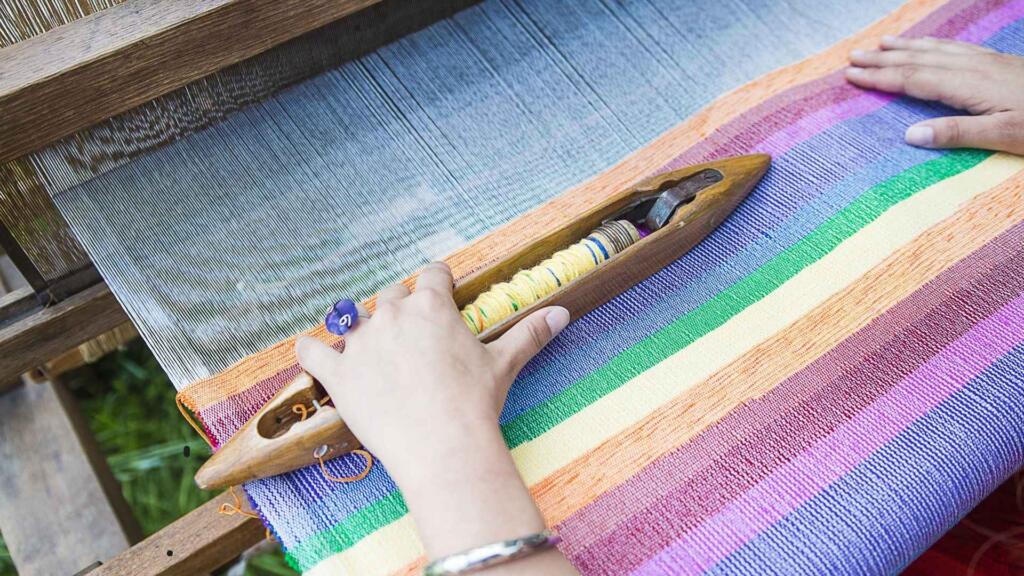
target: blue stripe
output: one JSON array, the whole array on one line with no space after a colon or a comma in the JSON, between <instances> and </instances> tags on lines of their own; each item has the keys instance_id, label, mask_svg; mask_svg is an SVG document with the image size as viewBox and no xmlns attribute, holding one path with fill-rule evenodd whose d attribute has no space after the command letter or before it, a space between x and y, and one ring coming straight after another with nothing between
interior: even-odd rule
<instances>
[{"instance_id":1,"label":"blue stripe","mask_svg":"<svg viewBox=\"0 0 1024 576\"><path fill-rule=\"evenodd\" d=\"M937 154L902 145L902 128L909 123L938 114L941 108L900 101L862 118L849 120L801 144L782 157L776 158L774 168L758 191L709 240L647 282L573 324L531 364L514 387L503 417L504 421L552 395L671 320L692 309L801 238L867 188ZM381 466L376 466L366 479L352 484L327 484L316 467L247 484L246 488L278 529L288 548L391 493L396 487ZM361 469L362 459L355 457L327 463L333 474L350 475ZM617 314L631 314L629 323L613 322ZM828 166L822 163L821 158L829 158Z\"/></svg>"},{"instance_id":2,"label":"blue stripe","mask_svg":"<svg viewBox=\"0 0 1024 576\"><path fill-rule=\"evenodd\" d=\"M1024 345L1018 346L838 481L715 566L709 573L724 575L745 574L769 575L826 574L840 575L889 574L900 571L1012 473L1024 466Z\"/></svg>"},{"instance_id":3,"label":"blue stripe","mask_svg":"<svg viewBox=\"0 0 1024 576\"><path fill-rule=\"evenodd\" d=\"M608 362L612 357L700 305L782 252L851 202L865 190L917 164L936 157L939 153L910 147L902 143L903 126L934 115L940 108L912 101L897 101L871 114L843 122L814 137L773 160L773 168L752 194L715 233L684 256L646 281L573 323L526 367L512 389L501 419L503 423L521 414Z\"/></svg>"}]
</instances>

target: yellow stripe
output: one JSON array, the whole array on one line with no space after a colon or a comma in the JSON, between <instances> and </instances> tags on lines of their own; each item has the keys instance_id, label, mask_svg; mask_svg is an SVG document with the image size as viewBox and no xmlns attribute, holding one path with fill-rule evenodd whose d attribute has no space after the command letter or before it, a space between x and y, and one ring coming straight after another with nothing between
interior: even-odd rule
<instances>
[{"instance_id":1,"label":"yellow stripe","mask_svg":"<svg viewBox=\"0 0 1024 576\"><path fill-rule=\"evenodd\" d=\"M558 524L667 453L683 445L712 425L717 425L733 409L766 394L932 280L1024 220L1024 170L991 189L974 197L954 214L902 246L879 265L776 334L743 353L741 357L685 393L678 396L632 426L532 486L530 490L549 525ZM723 450L739 441L738 436L719 445ZM607 529L614 525L614 518L601 519ZM786 402L797 398L786 395Z\"/></svg>"},{"instance_id":2,"label":"yellow stripe","mask_svg":"<svg viewBox=\"0 0 1024 576\"><path fill-rule=\"evenodd\" d=\"M970 170L929 187L893 207L826 255L727 323L534 440L512 451L526 483L531 486L639 421L675 397L709 377L764 340L782 330L869 271L932 226L952 216L966 202L1024 170L1024 158L997 153ZM329 574L390 574L409 566L424 554L408 515L367 536L353 547L316 565L309 573L317 576Z\"/></svg>"},{"instance_id":3,"label":"yellow stripe","mask_svg":"<svg viewBox=\"0 0 1024 576\"><path fill-rule=\"evenodd\" d=\"M965 172L937 183L893 207L845 241L819 261L807 267L772 293L735 316L722 326L602 398L535 439L517 447L512 454L527 484L532 485L644 418L659 407L729 364L745 352L807 313L881 262L893 252L933 225L951 216L962 203L1002 182L1024 167L1024 159L998 153Z\"/></svg>"},{"instance_id":4,"label":"yellow stripe","mask_svg":"<svg viewBox=\"0 0 1024 576\"><path fill-rule=\"evenodd\" d=\"M343 552L326 558L304 573L309 576L369 576L394 574L422 555L424 551L416 534L415 526L410 516L407 514L399 519L377 530Z\"/></svg>"},{"instance_id":5,"label":"yellow stripe","mask_svg":"<svg viewBox=\"0 0 1024 576\"><path fill-rule=\"evenodd\" d=\"M853 48L875 48L879 35L899 35L946 4L948 0L911 0L870 26L809 58L766 74L717 98L698 112L639 150L632 153L615 166L491 232L445 258L457 279L463 278L495 260L496 256L517 250L530 240L548 231L552 225L575 219L607 196L661 170L680 153L747 112L757 105L799 85L816 80L848 66L848 53ZM242 393L258 382L294 365L294 336L245 358L218 374L191 384L180 392L182 402L193 411L204 410L232 395ZM303 333L333 344L337 339L319 324ZM414 279L410 278L403 282L411 288Z\"/></svg>"}]
</instances>

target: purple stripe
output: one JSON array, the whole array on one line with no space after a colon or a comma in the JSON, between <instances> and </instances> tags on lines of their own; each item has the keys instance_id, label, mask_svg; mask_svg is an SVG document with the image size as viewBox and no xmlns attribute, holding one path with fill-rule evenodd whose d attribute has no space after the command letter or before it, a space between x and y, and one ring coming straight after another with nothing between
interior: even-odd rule
<instances>
[{"instance_id":1,"label":"purple stripe","mask_svg":"<svg viewBox=\"0 0 1024 576\"><path fill-rule=\"evenodd\" d=\"M902 36L909 37L932 36L950 38L955 37L976 21L981 19L987 14L999 9L1008 0L952 0L941 8L935 11L905 31Z\"/></svg>"},{"instance_id":2,"label":"purple stripe","mask_svg":"<svg viewBox=\"0 0 1024 576\"><path fill-rule=\"evenodd\" d=\"M981 43L1003 28L1019 19L1024 13L1024 0L1014 0L992 11L981 19L970 25L956 37L960 40L972 43Z\"/></svg>"},{"instance_id":3,"label":"purple stripe","mask_svg":"<svg viewBox=\"0 0 1024 576\"><path fill-rule=\"evenodd\" d=\"M1020 385L1024 370L1024 346L1016 346L960 389L850 471L708 571L708 575L725 576L769 570L773 575L831 575L897 574L1014 472L1024 467L1024 390ZM936 567L930 574L950 574Z\"/></svg>"},{"instance_id":4,"label":"purple stripe","mask_svg":"<svg viewBox=\"0 0 1024 576\"><path fill-rule=\"evenodd\" d=\"M797 87L779 95L745 113L743 117L727 124L671 162L669 168L705 161L710 158L745 152L763 147L776 154L776 172L785 160L779 156L802 144L796 137L802 134L805 140L852 119L879 112L884 103L892 101L894 96L875 93L867 93L848 84L838 71L829 76ZM815 182L798 180L788 183L790 188L811 194L793 203L783 203L773 208L769 225L764 224L729 227L727 239L720 242L714 256L717 262L730 259L759 239L769 236L802 205L826 193L830 187L839 183L842 175L830 170L827 174L815 174ZM929 27L915 26L916 34L934 33L956 34L972 22L964 15L976 15L977 11L971 4L965 11L962 2L949 5L940 10L942 20L932 22ZM874 133L863 135L866 140L874 140L874 156L867 149L858 157L844 158L844 174L849 174L886 155L886 143ZM602 332L581 325L578 329L572 328L564 334L563 340L572 340L571 346L576 348L591 345ZM897 124L891 134L894 148L903 148L901 126L932 116L935 111L915 109L913 113L895 119ZM553 348L544 352L522 372L525 376L548 367L558 351ZM685 270L677 274L678 285L695 281L697 277ZM819 113L830 108L830 103L841 115L832 118L833 126L824 125L828 115ZM1002 22L1013 22L1013 11L1002 10ZM821 123L815 131L814 120L803 120L806 115L815 116ZM512 417L530 406L525 406L508 412L506 417ZM848 142L855 143L860 134L848 134ZM740 220L745 207L741 206L740 211L731 220ZM788 130L794 131L791 139L780 135ZM984 5L998 8L1001 2L988 2ZM699 249L690 255L691 261L699 258ZM957 10L951 24L944 19ZM697 268L708 269L715 267L714 262ZM647 308L651 302L645 302L640 308ZM990 19L988 27L998 22Z\"/></svg>"},{"instance_id":5,"label":"purple stripe","mask_svg":"<svg viewBox=\"0 0 1024 576\"><path fill-rule=\"evenodd\" d=\"M868 115L897 99L892 95L887 95L874 92L863 92L859 96L838 102L834 105L806 115L765 140L760 144L754 147L752 151L767 153L774 157L781 156L800 143L831 128L837 124L852 118Z\"/></svg>"},{"instance_id":6,"label":"purple stripe","mask_svg":"<svg viewBox=\"0 0 1024 576\"><path fill-rule=\"evenodd\" d=\"M842 75L834 73L797 86L776 95L746 111L741 115L725 124L666 164L659 172L678 168L731 154L738 150L750 150L765 140L803 116L832 106L842 101L860 96L864 92L846 83Z\"/></svg>"},{"instance_id":7,"label":"purple stripe","mask_svg":"<svg viewBox=\"0 0 1024 576\"><path fill-rule=\"evenodd\" d=\"M768 146L774 154L780 155L799 143L798 134L794 132L790 138L773 139L779 131L793 130L791 123L796 122L805 127L805 139L829 127L824 125L816 133L810 121L799 121L804 116L834 107L840 115L833 123L855 117L871 111L870 99L879 104L884 96L866 94L848 85L838 73L801 85L776 96L746 112L682 154L669 165L694 163L718 156L750 150L760 146ZM199 416L210 428L214 442L229 437L292 376L284 373L296 372L298 368L293 365L277 375L263 380L244 392L200 411ZM941 22L932 23L929 29L921 29L919 33L954 34L969 23L961 13L953 23ZM945 20L951 12L970 2L951 2L929 17ZM745 238L732 245L737 252L753 238ZM1007 10L1000 10L1001 18L1012 20L1011 15ZM988 26L993 26L1004 20L995 20L990 17ZM997 7L1002 2L990 1L985 6ZM820 183L816 190L824 190L828 186ZM525 373L531 372L536 365L531 365Z\"/></svg>"},{"instance_id":8,"label":"purple stripe","mask_svg":"<svg viewBox=\"0 0 1024 576\"><path fill-rule=\"evenodd\" d=\"M585 569L604 564L608 555L630 558L638 565L677 537L714 513L866 406L950 342L966 333L972 326L971 314L989 315L1024 290L1024 223L1013 228L935 278L838 346L786 380L762 398L739 408L686 444L662 458L566 520L559 529L576 564ZM674 520L663 520L666 502L685 501L687 509ZM805 424L797 431L785 424L796 420ZM642 542L632 542L631 534L644 533ZM742 471L732 469L736 462L742 462Z\"/></svg>"},{"instance_id":9,"label":"purple stripe","mask_svg":"<svg viewBox=\"0 0 1024 576\"><path fill-rule=\"evenodd\" d=\"M852 469L918 419L956 392L993 362L1024 340L1024 297L1019 297L985 320L941 352L837 431L784 466L714 517L636 570L635 574L661 574L669 567L674 573L700 573L710 568Z\"/></svg>"}]
</instances>

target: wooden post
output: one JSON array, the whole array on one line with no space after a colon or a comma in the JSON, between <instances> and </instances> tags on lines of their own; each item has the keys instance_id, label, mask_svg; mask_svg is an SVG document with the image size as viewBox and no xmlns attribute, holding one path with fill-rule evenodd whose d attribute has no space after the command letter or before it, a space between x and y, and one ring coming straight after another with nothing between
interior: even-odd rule
<instances>
[{"instance_id":1,"label":"wooden post","mask_svg":"<svg viewBox=\"0 0 1024 576\"><path fill-rule=\"evenodd\" d=\"M20 575L73 574L98 560L107 560L140 539L141 532L106 462L68 393L59 382L50 381L22 386L0 396L0 510L0 529Z\"/></svg>"}]
</instances>

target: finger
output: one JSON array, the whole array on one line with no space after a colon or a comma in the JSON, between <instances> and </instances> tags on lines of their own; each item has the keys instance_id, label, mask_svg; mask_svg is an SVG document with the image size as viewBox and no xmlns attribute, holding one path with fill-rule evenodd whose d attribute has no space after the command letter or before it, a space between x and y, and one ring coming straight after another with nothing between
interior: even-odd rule
<instances>
[{"instance_id":1,"label":"finger","mask_svg":"<svg viewBox=\"0 0 1024 576\"><path fill-rule=\"evenodd\" d=\"M913 65L922 66L930 66L948 69L972 69L976 64L976 58L968 55L934 51L894 50L883 51L877 50L852 50L849 56L850 62L859 67L889 67Z\"/></svg>"},{"instance_id":2,"label":"finger","mask_svg":"<svg viewBox=\"0 0 1024 576\"><path fill-rule=\"evenodd\" d=\"M365 306L360 302L355 302L358 317L348 331L343 336L350 341L356 332L365 322L371 318L371 315Z\"/></svg>"},{"instance_id":3,"label":"finger","mask_svg":"<svg viewBox=\"0 0 1024 576\"><path fill-rule=\"evenodd\" d=\"M569 311L561 307L547 307L533 313L521 320L495 341L489 344L488 348L496 355L500 366L516 374L552 339L563 330L570 320Z\"/></svg>"},{"instance_id":4,"label":"finger","mask_svg":"<svg viewBox=\"0 0 1024 576\"><path fill-rule=\"evenodd\" d=\"M402 284L398 283L399 284L393 284L383 289L378 293L377 300L378 305L385 302L399 300L406 297L410 294L409 289Z\"/></svg>"},{"instance_id":5,"label":"finger","mask_svg":"<svg viewBox=\"0 0 1024 576\"><path fill-rule=\"evenodd\" d=\"M1005 112L991 115L946 117L928 120L909 127L905 137L908 143L917 146L931 148L978 148L1024 154L1024 114L1015 112Z\"/></svg>"},{"instance_id":6,"label":"finger","mask_svg":"<svg viewBox=\"0 0 1024 576\"><path fill-rule=\"evenodd\" d=\"M416 285L417 292L431 290L450 296L453 290L453 277L450 268L446 263L440 262L433 262L425 267L418 277Z\"/></svg>"},{"instance_id":7,"label":"finger","mask_svg":"<svg viewBox=\"0 0 1024 576\"><path fill-rule=\"evenodd\" d=\"M939 101L951 106L962 108L968 105L968 99L979 91L980 78L977 71L969 70L961 70L953 71L934 67L913 65L881 68L847 68L846 79L859 87L894 93L900 93L924 100Z\"/></svg>"},{"instance_id":8,"label":"finger","mask_svg":"<svg viewBox=\"0 0 1024 576\"><path fill-rule=\"evenodd\" d=\"M305 336L301 336L296 341L295 350L298 361L302 368L323 384L329 395L335 397L334 391L342 383L340 378L343 355L318 339Z\"/></svg>"},{"instance_id":9,"label":"finger","mask_svg":"<svg viewBox=\"0 0 1024 576\"><path fill-rule=\"evenodd\" d=\"M884 50L906 50L929 51L939 51L952 54L967 54L990 53L995 51L985 47L959 41L929 37L917 38L905 38L894 36L882 36L879 46Z\"/></svg>"}]
</instances>

